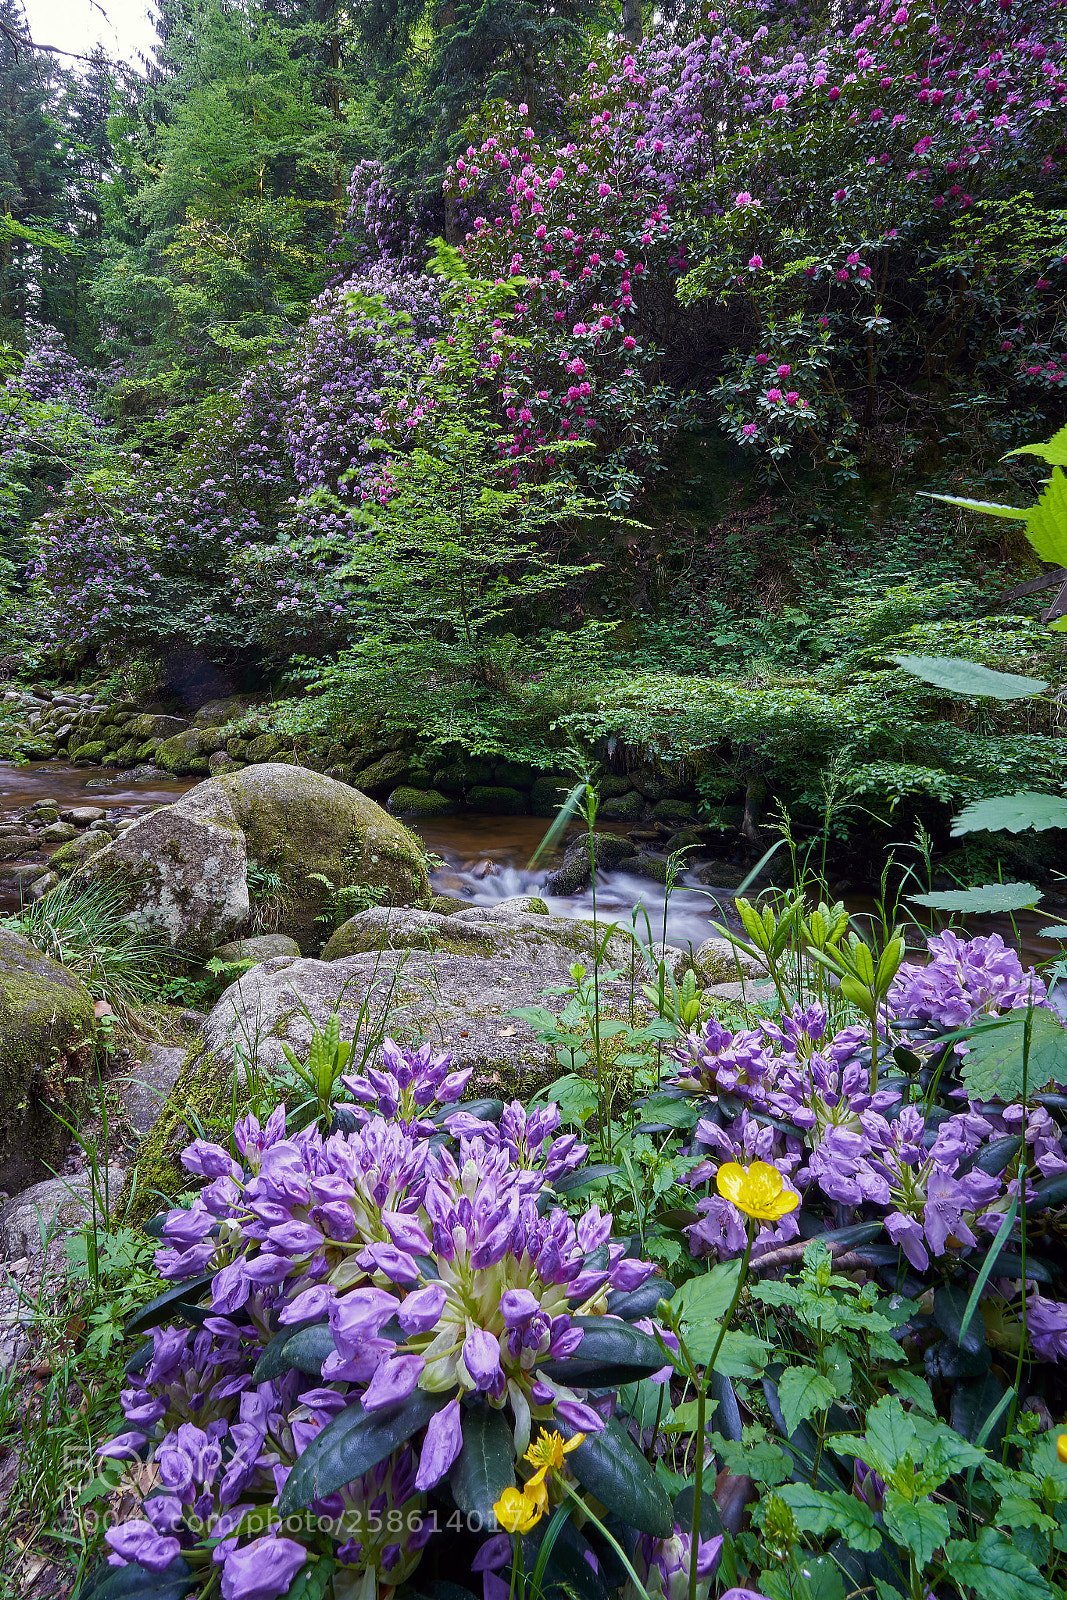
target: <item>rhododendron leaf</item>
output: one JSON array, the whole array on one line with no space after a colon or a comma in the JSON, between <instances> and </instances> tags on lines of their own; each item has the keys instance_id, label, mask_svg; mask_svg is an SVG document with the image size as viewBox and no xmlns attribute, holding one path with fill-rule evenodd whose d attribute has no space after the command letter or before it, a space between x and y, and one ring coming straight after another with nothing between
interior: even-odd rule
<instances>
[{"instance_id":1,"label":"rhododendron leaf","mask_svg":"<svg viewBox=\"0 0 1067 1600\"><path fill-rule=\"evenodd\" d=\"M132 1563L117 1569L103 1563L95 1575L100 1581L90 1580L89 1585L82 1590L83 1600L150 1600L180 1600L199 1586L199 1582L186 1562L179 1555L163 1573L152 1574L138 1564Z\"/></svg>"},{"instance_id":2,"label":"rhododendron leaf","mask_svg":"<svg viewBox=\"0 0 1067 1600\"><path fill-rule=\"evenodd\" d=\"M666 1490L642 1453L615 1418L600 1432L587 1434L583 1442L568 1458L577 1481L624 1522L644 1533L660 1538L668 1538L673 1530L673 1513ZM566 1428L568 1437L576 1430Z\"/></svg>"},{"instance_id":3,"label":"rhododendron leaf","mask_svg":"<svg viewBox=\"0 0 1067 1600\"><path fill-rule=\"evenodd\" d=\"M540 1588L532 1592L552 1596L554 1600L573 1594L581 1600L608 1600L609 1590L605 1581L608 1567L602 1552L606 1550L610 1558L617 1560L609 1547L600 1542L594 1553L587 1540L568 1518L562 1523L543 1564ZM528 1572L540 1565L542 1545L549 1536L551 1524L545 1517L522 1541L525 1565ZM596 1554L599 1571L592 1566L587 1556ZM622 1587L622 1582L611 1587Z\"/></svg>"},{"instance_id":4,"label":"rhododendron leaf","mask_svg":"<svg viewBox=\"0 0 1067 1600\"><path fill-rule=\"evenodd\" d=\"M462 1447L449 1475L449 1482L457 1507L466 1516L479 1516L485 1528L493 1525L493 1506L506 1488L515 1486L515 1446L511 1428L503 1413L483 1404L462 1408Z\"/></svg>"},{"instance_id":5,"label":"rhododendron leaf","mask_svg":"<svg viewBox=\"0 0 1067 1600\"><path fill-rule=\"evenodd\" d=\"M559 1194L569 1193L597 1180L618 1175L622 1170L618 1165L609 1163L593 1163L567 1172L552 1180L552 1188Z\"/></svg>"},{"instance_id":6,"label":"rhododendron leaf","mask_svg":"<svg viewBox=\"0 0 1067 1600\"><path fill-rule=\"evenodd\" d=\"M610 1291L607 1298L607 1309L610 1315L620 1317L627 1321L633 1321L653 1314L660 1299L671 1299L675 1293L675 1286L663 1279L654 1277L633 1291Z\"/></svg>"},{"instance_id":7,"label":"rhododendron leaf","mask_svg":"<svg viewBox=\"0 0 1067 1600\"><path fill-rule=\"evenodd\" d=\"M209 1309L197 1306L197 1302L212 1280L212 1274L204 1274L176 1284L153 1299L130 1318L124 1327L127 1335L144 1331L173 1319L200 1320L211 1314Z\"/></svg>"},{"instance_id":8,"label":"rhododendron leaf","mask_svg":"<svg viewBox=\"0 0 1067 1600\"><path fill-rule=\"evenodd\" d=\"M1028 444L1017 448L1006 453L1002 460L1021 455L1031 455L1043 460L1051 465L1067 467L1067 426L1064 426L1047 442Z\"/></svg>"},{"instance_id":9,"label":"rhododendron leaf","mask_svg":"<svg viewBox=\"0 0 1067 1600\"><path fill-rule=\"evenodd\" d=\"M1004 1425L995 1423L986 1439L980 1441L979 1436L997 1407L1003 1401L1005 1390L991 1371L975 1379L958 1381L953 1390L950 1405L950 1425L962 1437L976 1444L985 1443L992 1449L998 1448Z\"/></svg>"},{"instance_id":10,"label":"rhododendron leaf","mask_svg":"<svg viewBox=\"0 0 1067 1600\"><path fill-rule=\"evenodd\" d=\"M299 1457L286 1482L278 1505L282 1518L306 1507L312 1500L324 1497L371 1469L412 1436L449 1402L451 1395L433 1395L418 1389L398 1406L367 1413L358 1401L335 1417L317 1434Z\"/></svg>"},{"instance_id":11,"label":"rhododendron leaf","mask_svg":"<svg viewBox=\"0 0 1067 1600\"><path fill-rule=\"evenodd\" d=\"M1067 828L1067 797L1027 791L1022 791L1009 796L994 796L972 802L951 822L951 832L954 838L973 831L1008 831L1014 833L1030 828L1040 831L1052 828Z\"/></svg>"},{"instance_id":12,"label":"rhododendron leaf","mask_svg":"<svg viewBox=\"0 0 1067 1600\"><path fill-rule=\"evenodd\" d=\"M966 914L1005 913L1032 907L1042 898L1041 891L1031 883L998 883L962 890L954 890L907 896L911 901L937 911Z\"/></svg>"},{"instance_id":13,"label":"rhododendron leaf","mask_svg":"<svg viewBox=\"0 0 1067 1600\"><path fill-rule=\"evenodd\" d=\"M1047 681L995 671L967 659L947 657L893 654L889 658L906 671L938 688L969 696L982 696L1006 700L1030 697L1044 692L1049 686Z\"/></svg>"},{"instance_id":14,"label":"rhododendron leaf","mask_svg":"<svg viewBox=\"0 0 1067 1600\"><path fill-rule=\"evenodd\" d=\"M254 1369L253 1381L257 1383L273 1379L293 1368L309 1376L320 1377L322 1364L336 1349L333 1334L326 1323L295 1330L286 1330L272 1339Z\"/></svg>"},{"instance_id":15,"label":"rhododendron leaf","mask_svg":"<svg viewBox=\"0 0 1067 1600\"><path fill-rule=\"evenodd\" d=\"M969 1050L962 1062L961 1076L971 1098L978 1100L999 1100L1007 1103L1019 1099L1023 1090L1023 1060L1027 1012L1023 1009L1012 1010L1003 1026L980 1030L971 1037ZM1034 1094L1052 1083L1067 1083L1067 1032L1057 1016L1044 1007L1033 1009L1027 1076L1027 1091Z\"/></svg>"},{"instance_id":16,"label":"rhododendron leaf","mask_svg":"<svg viewBox=\"0 0 1067 1600\"><path fill-rule=\"evenodd\" d=\"M571 1318L571 1325L584 1331L582 1341L572 1359L648 1367L648 1371L657 1371L667 1363L657 1340L643 1332L609 1316L576 1316Z\"/></svg>"},{"instance_id":17,"label":"rhododendron leaf","mask_svg":"<svg viewBox=\"0 0 1067 1600\"><path fill-rule=\"evenodd\" d=\"M969 1298L967 1290L958 1285L946 1285L936 1291L933 1304L933 1314L935 1323L947 1337L968 1353L975 1354L986 1344L984 1325L968 1316Z\"/></svg>"}]
</instances>

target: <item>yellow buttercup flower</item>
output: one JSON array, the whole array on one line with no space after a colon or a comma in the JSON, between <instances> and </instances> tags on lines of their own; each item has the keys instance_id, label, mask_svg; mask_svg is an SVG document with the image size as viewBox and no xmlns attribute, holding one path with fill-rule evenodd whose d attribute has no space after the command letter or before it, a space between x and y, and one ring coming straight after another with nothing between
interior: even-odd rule
<instances>
[{"instance_id":1,"label":"yellow buttercup flower","mask_svg":"<svg viewBox=\"0 0 1067 1600\"><path fill-rule=\"evenodd\" d=\"M1061 1433L1057 1439L1057 1454L1058 1460L1062 1463L1067 1464L1067 1433Z\"/></svg>"},{"instance_id":2,"label":"yellow buttercup flower","mask_svg":"<svg viewBox=\"0 0 1067 1600\"><path fill-rule=\"evenodd\" d=\"M506 1532L520 1535L529 1532L541 1518L544 1507L539 1496L532 1496L513 1487L505 1489L493 1508L497 1521ZM547 1504L547 1492L543 1498Z\"/></svg>"},{"instance_id":3,"label":"yellow buttercup flower","mask_svg":"<svg viewBox=\"0 0 1067 1600\"><path fill-rule=\"evenodd\" d=\"M563 1469L565 1455L574 1451L585 1439L585 1433L577 1433L566 1442L559 1432L548 1433L542 1432L537 1439L527 1450L525 1459L541 1470L537 1476L543 1477L548 1468Z\"/></svg>"},{"instance_id":4,"label":"yellow buttercup flower","mask_svg":"<svg viewBox=\"0 0 1067 1600\"><path fill-rule=\"evenodd\" d=\"M718 1192L749 1217L761 1221L776 1222L799 1206L799 1195L785 1188L781 1173L774 1166L761 1161L756 1161L746 1168L736 1163L727 1163L719 1168L716 1180Z\"/></svg>"}]
</instances>

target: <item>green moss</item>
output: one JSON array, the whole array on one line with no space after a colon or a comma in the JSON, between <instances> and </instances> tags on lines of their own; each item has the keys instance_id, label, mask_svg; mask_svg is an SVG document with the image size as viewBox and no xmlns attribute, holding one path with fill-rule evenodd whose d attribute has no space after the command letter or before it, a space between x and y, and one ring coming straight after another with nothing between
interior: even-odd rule
<instances>
[{"instance_id":1,"label":"green moss","mask_svg":"<svg viewBox=\"0 0 1067 1600\"><path fill-rule=\"evenodd\" d=\"M166 1205L163 1197L174 1197L189 1187L189 1175L179 1160L182 1151L232 1094L233 1068L226 1060L211 1053L203 1054L203 1041L199 1035L190 1046L177 1080L155 1124L138 1148L136 1171L136 1192L133 1188L134 1172L129 1173L118 1204L118 1214L129 1224L144 1223Z\"/></svg>"},{"instance_id":2,"label":"green moss","mask_svg":"<svg viewBox=\"0 0 1067 1600\"><path fill-rule=\"evenodd\" d=\"M524 815L528 807L527 797L518 790L508 786L498 785L475 785L467 793L467 803L472 809L494 815Z\"/></svg>"},{"instance_id":3,"label":"green moss","mask_svg":"<svg viewBox=\"0 0 1067 1600\"><path fill-rule=\"evenodd\" d=\"M102 830L96 830L83 833L63 844L54 852L49 864L52 870L59 872L66 872L74 869L90 856L105 848L111 842L110 835Z\"/></svg>"},{"instance_id":4,"label":"green moss","mask_svg":"<svg viewBox=\"0 0 1067 1600\"><path fill-rule=\"evenodd\" d=\"M71 751L71 759L75 761L81 760L99 762L107 752L107 744L102 740L94 740L80 745Z\"/></svg>"},{"instance_id":5,"label":"green moss","mask_svg":"<svg viewBox=\"0 0 1067 1600\"><path fill-rule=\"evenodd\" d=\"M456 803L453 799L431 788L421 789L410 786L403 786L394 790L389 797L388 809L392 815L414 819L450 816L456 811Z\"/></svg>"}]
</instances>

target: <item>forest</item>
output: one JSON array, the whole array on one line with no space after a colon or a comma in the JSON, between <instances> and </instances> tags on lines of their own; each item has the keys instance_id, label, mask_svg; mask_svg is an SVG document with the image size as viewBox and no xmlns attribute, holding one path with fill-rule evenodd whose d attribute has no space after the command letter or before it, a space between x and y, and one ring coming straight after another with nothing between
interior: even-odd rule
<instances>
[{"instance_id":1,"label":"forest","mask_svg":"<svg viewBox=\"0 0 1067 1600\"><path fill-rule=\"evenodd\" d=\"M0 0L0 1600L1065 1600L1067 1584L1067 866L1067 0L154 0L155 50L134 62L39 42L19 0Z\"/></svg>"}]
</instances>

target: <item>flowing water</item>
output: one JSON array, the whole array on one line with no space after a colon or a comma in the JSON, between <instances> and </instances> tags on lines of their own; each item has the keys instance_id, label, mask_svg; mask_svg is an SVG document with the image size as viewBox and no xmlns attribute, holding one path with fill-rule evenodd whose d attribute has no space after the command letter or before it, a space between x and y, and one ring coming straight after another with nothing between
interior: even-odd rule
<instances>
[{"instance_id":1,"label":"flowing water","mask_svg":"<svg viewBox=\"0 0 1067 1600\"><path fill-rule=\"evenodd\" d=\"M532 870L527 866L550 824L545 819L465 814L429 821L414 827L442 864L430 877L436 891L478 903L491 903L512 895L542 893L544 878L563 852L561 848ZM126 772L102 783L100 769L77 768L49 761L20 766L0 761L0 820L47 797L55 800L60 809L94 804L106 810L109 818L134 817L172 802L202 779L153 776L137 782ZM634 917L641 940L663 940L665 891L660 884L616 871L597 874L596 915L629 927ZM730 890L702 886L693 873L682 874L666 909L666 943L695 947L712 935L711 921L733 920ZM1006 941L1019 946L1027 962L1044 962L1056 957L1056 945L1039 937L1039 929L1049 916L1022 912L1014 918L978 918L972 931L999 931ZM553 913L586 919L593 917L593 894L589 890L571 897L544 897ZM17 911L20 898L18 883L4 880L0 868L0 912ZM859 915L871 912L872 901L855 897L847 902ZM1051 912L1057 923L1067 919Z\"/></svg>"}]
</instances>

